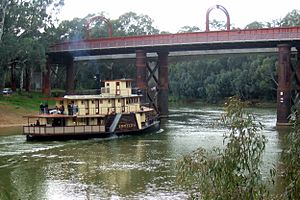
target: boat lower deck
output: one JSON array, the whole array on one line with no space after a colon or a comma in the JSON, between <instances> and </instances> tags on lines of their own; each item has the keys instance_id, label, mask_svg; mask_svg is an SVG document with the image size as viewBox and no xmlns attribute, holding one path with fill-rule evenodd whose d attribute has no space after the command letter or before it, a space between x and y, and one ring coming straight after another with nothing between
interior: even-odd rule
<instances>
[{"instance_id":1,"label":"boat lower deck","mask_svg":"<svg viewBox=\"0 0 300 200\"><path fill-rule=\"evenodd\" d=\"M142 134L159 130L160 126L160 121L154 121L153 123L141 129L137 130L131 130L119 132L113 132L105 131L105 126L88 126L58 127L36 126L27 126L23 127L23 131L28 141L37 140L62 140L79 139L102 138L110 137L114 135L118 136L125 135L135 135Z\"/></svg>"}]
</instances>

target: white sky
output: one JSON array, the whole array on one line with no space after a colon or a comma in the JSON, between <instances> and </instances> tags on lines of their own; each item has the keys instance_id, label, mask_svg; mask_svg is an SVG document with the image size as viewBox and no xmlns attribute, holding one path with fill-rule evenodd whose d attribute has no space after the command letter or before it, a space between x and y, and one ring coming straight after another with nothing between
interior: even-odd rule
<instances>
[{"instance_id":1,"label":"white sky","mask_svg":"<svg viewBox=\"0 0 300 200\"><path fill-rule=\"evenodd\" d=\"M294 9L300 9L300 0L65 0L65 5L62 9L59 17L61 20L66 19L70 20L76 17L83 18L88 14L104 12L106 13L105 18L116 19L123 14L131 11L140 14L148 15L150 17L155 21L153 25L161 31L168 31L174 33L178 32L182 26L195 26L200 27L201 30L205 30L205 17L207 9L214 5L219 4L225 7L230 14L231 24L236 27L243 28L248 24L255 21L264 22L270 22L273 20L283 18L286 14ZM214 9L210 15L210 20L214 19L226 21L225 13L218 9Z\"/></svg>"}]
</instances>

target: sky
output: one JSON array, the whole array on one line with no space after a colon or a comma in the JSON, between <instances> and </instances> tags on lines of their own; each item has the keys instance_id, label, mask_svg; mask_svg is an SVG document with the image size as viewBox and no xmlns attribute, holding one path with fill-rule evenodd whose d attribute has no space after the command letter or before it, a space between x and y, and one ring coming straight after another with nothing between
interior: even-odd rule
<instances>
[{"instance_id":1,"label":"sky","mask_svg":"<svg viewBox=\"0 0 300 200\"><path fill-rule=\"evenodd\" d=\"M255 21L262 22L270 22L273 20L283 18L286 14L294 9L300 10L300 0L65 0L65 4L61 11L59 18L61 20L70 20L76 17L82 18L88 15L88 14L104 12L106 18L112 19L116 19L123 14L131 11L140 14L148 15L150 17L154 20L153 26L157 28L161 31L166 31L174 33L178 32L183 26L196 26L205 31L205 17L207 9L217 4L224 6L227 10L229 12L231 23L234 27L243 28L248 24ZM215 19L221 21L226 21L225 13L218 9L213 9L210 15L210 20Z\"/></svg>"}]
</instances>

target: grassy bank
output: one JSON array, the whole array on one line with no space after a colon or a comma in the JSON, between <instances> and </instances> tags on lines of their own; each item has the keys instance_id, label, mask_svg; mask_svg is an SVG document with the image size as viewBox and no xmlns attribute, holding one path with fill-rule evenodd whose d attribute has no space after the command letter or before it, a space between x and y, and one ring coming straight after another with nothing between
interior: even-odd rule
<instances>
[{"instance_id":1,"label":"grassy bank","mask_svg":"<svg viewBox=\"0 0 300 200\"><path fill-rule=\"evenodd\" d=\"M39 112L39 107L40 103L46 101L42 99L46 97L40 93L36 92L26 93L28 92L17 92L10 95L0 96L0 126L8 126L25 124L28 121L23 116L31 114L35 114ZM48 101L49 106L50 105L54 104L53 103L52 101Z\"/></svg>"}]
</instances>

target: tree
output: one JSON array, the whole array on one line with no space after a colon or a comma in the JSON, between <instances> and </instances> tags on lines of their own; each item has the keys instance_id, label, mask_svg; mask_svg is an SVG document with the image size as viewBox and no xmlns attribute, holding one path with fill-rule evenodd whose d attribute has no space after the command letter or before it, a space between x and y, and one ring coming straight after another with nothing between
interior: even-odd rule
<instances>
[{"instance_id":1,"label":"tree","mask_svg":"<svg viewBox=\"0 0 300 200\"><path fill-rule=\"evenodd\" d=\"M300 10L298 10L294 9L285 16L282 21L282 26L300 26Z\"/></svg>"},{"instance_id":2,"label":"tree","mask_svg":"<svg viewBox=\"0 0 300 200\"><path fill-rule=\"evenodd\" d=\"M226 25L225 21L219 21L215 19L209 22L210 27L211 25L211 30L224 30L226 29Z\"/></svg>"},{"instance_id":3,"label":"tree","mask_svg":"<svg viewBox=\"0 0 300 200\"><path fill-rule=\"evenodd\" d=\"M2 0L0 10L1 21L0 28L1 39L0 48L0 53L1 57L0 68L1 73L0 78L0 89L5 85L5 77L8 67L11 63L16 63L19 67L29 69L27 75L26 79L28 82L28 86L30 86L31 74L33 70L33 66L37 67L42 70L45 60L45 40L43 40L43 33L48 27L53 26L54 16L63 4L63 0L46 0L48 1L40 0L31 1L25 0ZM28 87L25 89L29 90Z\"/></svg>"},{"instance_id":4,"label":"tree","mask_svg":"<svg viewBox=\"0 0 300 200\"><path fill-rule=\"evenodd\" d=\"M182 27L179 31L179 33L194 32L199 32L200 30L200 28L196 26L186 26Z\"/></svg>"},{"instance_id":5,"label":"tree","mask_svg":"<svg viewBox=\"0 0 300 200\"><path fill-rule=\"evenodd\" d=\"M5 18L7 10L8 4L9 4L8 0L1 0L0 9L0 45L2 42L2 37L4 30L4 26Z\"/></svg>"},{"instance_id":6,"label":"tree","mask_svg":"<svg viewBox=\"0 0 300 200\"><path fill-rule=\"evenodd\" d=\"M129 12L122 15L115 21L114 22L114 27L113 25L116 35L116 36L135 35L145 35L158 34L159 30L154 27L153 24L153 20L147 15L137 15L137 14L133 12Z\"/></svg>"},{"instance_id":7,"label":"tree","mask_svg":"<svg viewBox=\"0 0 300 200\"><path fill-rule=\"evenodd\" d=\"M261 22L259 22L255 21L251 23L246 26L245 29L256 29L265 28L265 25Z\"/></svg>"}]
</instances>

